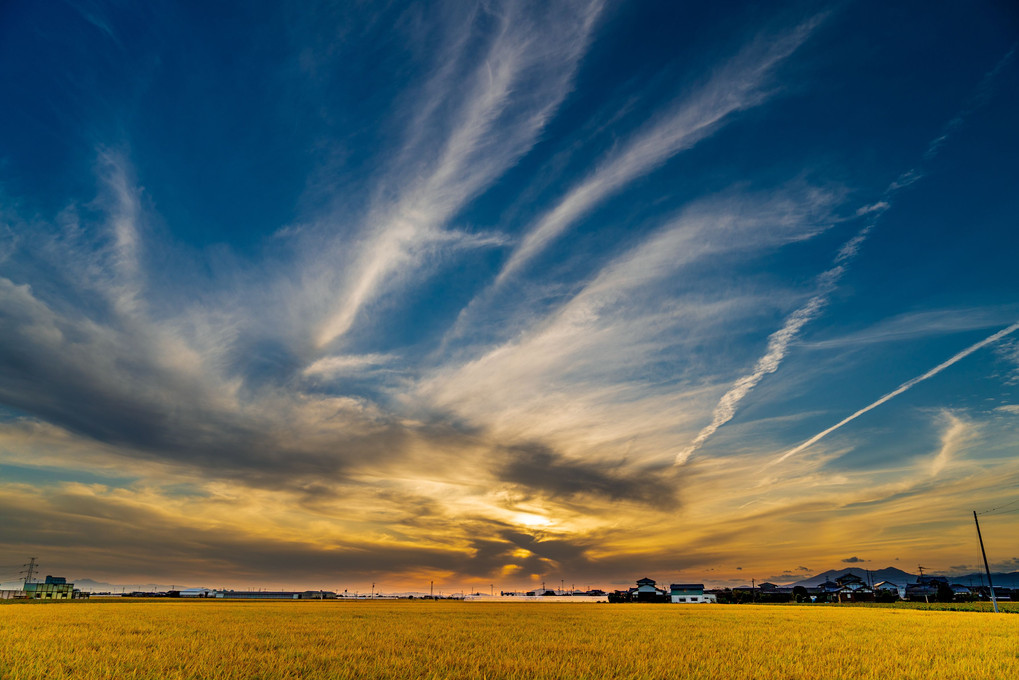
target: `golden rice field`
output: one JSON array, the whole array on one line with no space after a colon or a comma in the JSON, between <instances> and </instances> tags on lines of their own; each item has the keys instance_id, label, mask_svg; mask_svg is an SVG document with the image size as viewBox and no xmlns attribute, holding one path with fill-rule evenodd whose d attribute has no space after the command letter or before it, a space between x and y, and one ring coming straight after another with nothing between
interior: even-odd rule
<instances>
[{"instance_id":1,"label":"golden rice field","mask_svg":"<svg viewBox=\"0 0 1019 680\"><path fill-rule=\"evenodd\" d=\"M35 678L264 678L743 678L766 679L1019 678L1019 616L955 611L815 606L644 605L426 602L263 602L167 601L84 601L0 606L0 677L11 680Z\"/></svg>"}]
</instances>

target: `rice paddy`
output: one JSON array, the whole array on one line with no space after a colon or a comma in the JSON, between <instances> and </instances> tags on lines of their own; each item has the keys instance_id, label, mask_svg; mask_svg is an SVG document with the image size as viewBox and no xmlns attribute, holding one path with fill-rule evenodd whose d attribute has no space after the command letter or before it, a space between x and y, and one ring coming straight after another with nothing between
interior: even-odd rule
<instances>
[{"instance_id":1,"label":"rice paddy","mask_svg":"<svg viewBox=\"0 0 1019 680\"><path fill-rule=\"evenodd\" d=\"M872 607L803 606L645 605L425 602L260 602L163 600L159 601L87 601L0 605L0 679L15 680L34 678L263 678L755 678L759 679L898 678L1019 678L1019 616L971 612Z\"/></svg>"}]
</instances>

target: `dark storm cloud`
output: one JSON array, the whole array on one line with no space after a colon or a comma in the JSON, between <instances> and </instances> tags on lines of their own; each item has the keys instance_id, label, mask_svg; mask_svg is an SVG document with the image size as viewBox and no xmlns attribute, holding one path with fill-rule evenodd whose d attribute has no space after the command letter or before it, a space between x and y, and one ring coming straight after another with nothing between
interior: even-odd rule
<instances>
[{"instance_id":1,"label":"dark storm cloud","mask_svg":"<svg viewBox=\"0 0 1019 680\"><path fill-rule=\"evenodd\" d=\"M866 562L869 560L862 559L856 556L845 558L841 560L844 563L859 563Z\"/></svg>"},{"instance_id":2,"label":"dark storm cloud","mask_svg":"<svg viewBox=\"0 0 1019 680\"><path fill-rule=\"evenodd\" d=\"M506 461L498 473L501 479L529 490L555 498L591 497L617 501L631 501L665 509L672 509L678 506L677 490L678 474L673 467L630 470L624 469L620 464L614 467L568 459L540 443L508 447L504 451Z\"/></svg>"}]
</instances>

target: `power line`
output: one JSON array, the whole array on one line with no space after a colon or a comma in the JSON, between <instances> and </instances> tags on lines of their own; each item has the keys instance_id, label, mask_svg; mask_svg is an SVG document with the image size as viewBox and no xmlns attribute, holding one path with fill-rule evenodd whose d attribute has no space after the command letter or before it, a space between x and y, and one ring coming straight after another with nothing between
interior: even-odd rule
<instances>
[{"instance_id":1,"label":"power line","mask_svg":"<svg viewBox=\"0 0 1019 680\"><path fill-rule=\"evenodd\" d=\"M1009 502L999 506L981 512L975 513L978 515L985 515L989 514L1006 507L1019 503L1019 497ZM1012 512L1019 511L1019 508L1014 508L1005 512Z\"/></svg>"},{"instance_id":2,"label":"power line","mask_svg":"<svg viewBox=\"0 0 1019 680\"><path fill-rule=\"evenodd\" d=\"M1019 507L1014 508L1007 510L1002 510L997 512L989 513L981 513L981 516L999 516L1012 513L1019 512Z\"/></svg>"}]
</instances>

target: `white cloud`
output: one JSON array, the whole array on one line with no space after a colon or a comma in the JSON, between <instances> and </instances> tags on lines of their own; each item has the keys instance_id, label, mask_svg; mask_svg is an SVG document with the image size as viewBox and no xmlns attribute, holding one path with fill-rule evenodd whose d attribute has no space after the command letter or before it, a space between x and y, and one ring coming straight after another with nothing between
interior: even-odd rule
<instances>
[{"instance_id":1,"label":"white cloud","mask_svg":"<svg viewBox=\"0 0 1019 680\"><path fill-rule=\"evenodd\" d=\"M418 385L422 401L451 409L473 423L485 425L502 437L551 437L571 449L627 438L623 432L640 433L648 447L674 445L676 431L687 429L713 386L682 384L685 368L673 358L714 337L721 337L735 320L759 312L762 299L724 290L678 296L664 292L684 282L684 271L691 265L724 256L753 258L762 252L814 235L825 228L825 217L838 194L793 185L757 195L730 192L690 205L681 215L629 251L617 256L568 300L545 315L530 316L522 331L467 362L446 362ZM663 360L670 362L670 380L660 386L649 384L644 375L648 366ZM779 302L778 294L771 294L771 305Z\"/></svg>"},{"instance_id":2,"label":"white cloud","mask_svg":"<svg viewBox=\"0 0 1019 680\"><path fill-rule=\"evenodd\" d=\"M1019 342L1013 340L1007 342L1001 343L996 350L996 354L1009 366L1009 374L1006 380L1007 384L1014 385L1019 384Z\"/></svg>"},{"instance_id":3,"label":"white cloud","mask_svg":"<svg viewBox=\"0 0 1019 680\"><path fill-rule=\"evenodd\" d=\"M941 446L930 462L930 475L936 477L954 462L958 455L975 436L975 428L971 423L948 411L944 411L941 416L944 423L944 427L941 437Z\"/></svg>"},{"instance_id":4,"label":"white cloud","mask_svg":"<svg viewBox=\"0 0 1019 680\"><path fill-rule=\"evenodd\" d=\"M367 354L363 355L343 355L323 357L306 367L303 371L304 375L309 376L333 377L360 373L368 369L387 364L392 361L394 357L382 354Z\"/></svg>"},{"instance_id":5,"label":"white cloud","mask_svg":"<svg viewBox=\"0 0 1019 680\"><path fill-rule=\"evenodd\" d=\"M784 34L760 36L720 69L705 85L679 99L670 111L652 121L603 161L595 171L573 189L533 225L498 275L495 285L500 285L579 219L634 180L657 168L674 155L693 146L716 131L734 113L757 106L767 100L772 92L766 89L774 70L798 48L821 22L823 17L814 17Z\"/></svg>"},{"instance_id":6,"label":"white cloud","mask_svg":"<svg viewBox=\"0 0 1019 680\"><path fill-rule=\"evenodd\" d=\"M902 314L884 320L867 328L837 337L822 340L804 341L799 345L804 348L824 350L861 347L873 344L904 341L1000 326L1019 316L1019 306L1012 305L1003 307L988 307L937 309ZM995 352L1002 354L1011 343L1001 343Z\"/></svg>"},{"instance_id":7,"label":"white cloud","mask_svg":"<svg viewBox=\"0 0 1019 680\"><path fill-rule=\"evenodd\" d=\"M859 216L875 213L881 214L890 208L890 203L884 200L860 207L855 214Z\"/></svg>"},{"instance_id":8,"label":"white cloud","mask_svg":"<svg viewBox=\"0 0 1019 680\"><path fill-rule=\"evenodd\" d=\"M321 350L349 331L362 308L400 281L413 277L430 242L449 239L444 230L455 213L526 153L570 89L576 66L586 49L592 28L601 12L602 2L566 4L566 9L547 7L537 17L527 14L515 3L488 7L499 26L482 58L463 49L450 58L474 66L467 77L440 70L440 81L425 89L432 101L420 102L422 110L437 112L440 101L445 107L464 91L447 137L438 143L418 131L411 131L410 140L416 146L420 138L438 146L434 163L422 172L416 162L411 169L396 167L394 176L383 180L383 184L400 187L395 200L382 199L365 220L363 235L352 258L348 258L341 277L335 280L335 263L328 260L309 294L316 299L325 291L332 301L314 334L314 346ZM463 48L462 36L452 36L453 43ZM422 120L419 125L436 125L436 120Z\"/></svg>"}]
</instances>

